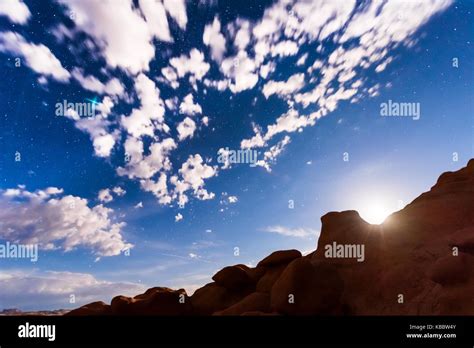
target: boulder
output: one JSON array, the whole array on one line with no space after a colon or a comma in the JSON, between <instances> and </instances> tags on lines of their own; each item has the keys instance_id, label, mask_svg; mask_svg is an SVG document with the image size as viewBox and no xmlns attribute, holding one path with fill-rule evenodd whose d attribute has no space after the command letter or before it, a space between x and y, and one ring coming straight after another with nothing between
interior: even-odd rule
<instances>
[{"instance_id":1,"label":"boulder","mask_svg":"<svg viewBox=\"0 0 474 348\"><path fill-rule=\"evenodd\" d=\"M253 291L247 289L240 291L231 291L215 283L209 283L194 292L194 293L191 297L191 302L193 309L193 313L197 315L209 315L229 307L238 302Z\"/></svg>"},{"instance_id":2,"label":"boulder","mask_svg":"<svg viewBox=\"0 0 474 348\"><path fill-rule=\"evenodd\" d=\"M138 295L133 298L122 296L117 296L112 300L111 305L112 313L118 315L157 315L161 316L183 315L187 315L191 314L192 309L189 298L184 289L174 290L167 288L150 288L143 294Z\"/></svg>"},{"instance_id":3,"label":"boulder","mask_svg":"<svg viewBox=\"0 0 474 348\"><path fill-rule=\"evenodd\" d=\"M237 265L233 266L229 266L222 269L211 278L215 281L215 283L228 289L232 289L245 288L255 285L255 281L249 276L249 267L242 265Z\"/></svg>"},{"instance_id":4,"label":"boulder","mask_svg":"<svg viewBox=\"0 0 474 348\"><path fill-rule=\"evenodd\" d=\"M278 279L272 288L271 295L271 308L275 311L283 314L292 315L302 315L333 314L340 309L340 301L344 285L336 269L330 265L321 262L314 265L312 262L304 258L300 258L291 262Z\"/></svg>"},{"instance_id":5,"label":"boulder","mask_svg":"<svg viewBox=\"0 0 474 348\"><path fill-rule=\"evenodd\" d=\"M81 307L71 311L65 314L67 316L90 316L103 315L107 315L111 314L111 309L109 305L101 301L97 301L97 302L90 303Z\"/></svg>"},{"instance_id":6,"label":"boulder","mask_svg":"<svg viewBox=\"0 0 474 348\"><path fill-rule=\"evenodd\" d=\"M276 251L266 257L257 264L257 267L263 267L274 266L283 264L287 264L293 260L302 257L302 253L297 250L291 249L293 250L286 250Z\"/></svg>"},{"instance_id":7,"label":"boulder","mask_svg":"<svg viewBox=\"0 0 474 348\"><path fill-rule=\"evenodd\" d=\"M265 313L270 311L270 298L269 294L256 292L247 296L240 301L233 305L221 311L215 313L215 315L227 315L231 316L240 315L247 312L265 312Z\"/></svg>"},{"instance_id":8,"label":"boulder","mask_svg":"<svg viewBox=\"0 0 474 348\"><path fill-rule=\"evenodd\" d=\"M260 278L256 286L256 291L259 292L264 292L269 293L271 290L274 284L280 276L281 274L287 266L288 265L284 264L279 266L264 268L260 268L265 270L265 271L264 275Z\"/></svg>"},{"instance_id":9,"label":"boulder","mask_svg":"<svg viewBox=\"0 0 474 348\"><path fill-rule=\"evenodd\" d=\"M431 280L444 286L452 286L466 282L469 280L471 272L471 267L473 264L473 257L467 254L461 253L456 256L450 254L439 259L428 269L428 276Z\"/></svg>"}]
</instances>

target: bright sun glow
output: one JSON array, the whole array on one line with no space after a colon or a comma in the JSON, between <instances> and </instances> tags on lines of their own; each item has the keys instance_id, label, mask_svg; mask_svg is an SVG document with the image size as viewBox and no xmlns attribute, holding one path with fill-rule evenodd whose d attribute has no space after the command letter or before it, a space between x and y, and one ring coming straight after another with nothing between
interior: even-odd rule
<instances>
[{"instance_id":1,"label":"bright sun glow","mask_svg":"<svg viewBox=\"0 0 474 348\"><path fill-rule=\"evenodd\" d=\"M372 204L365 207L365 208L360 211L360 216L366 221L371 224L379 224L383 223L386 218L392 213L387 207L381 204Z\"/></svg>"}]
</instances>

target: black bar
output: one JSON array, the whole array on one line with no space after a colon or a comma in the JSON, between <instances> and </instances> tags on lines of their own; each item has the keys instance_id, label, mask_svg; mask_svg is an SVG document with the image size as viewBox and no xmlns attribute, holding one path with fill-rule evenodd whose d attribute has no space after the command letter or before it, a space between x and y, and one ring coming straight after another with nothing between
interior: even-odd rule
<instances>
[{"instance_id":1,"label":"black bar","mask_svg":"<svg viewBox=\"0 0 474 348\"><path fill-rule=\"evenodd\" d=\"M191 317L38 317L16 317L0 317L0 344L2 348L18 344L93 344L124 344L134 346L148 344L217 344L221 345L236 344L281 344L292 346L299 344L352 345L356 344L427 345L440 345L474 347L474 317L352 317ZM31 325L55 325L55 339L52 343L46 338L18 338L19 326L27 323ZM456 338L408 338L406 334L455 334ZM456 325L456 328L442 329L440 325ZM420 325L425 326L423 330L417 329Z\"/></svg>"}]
</instances>

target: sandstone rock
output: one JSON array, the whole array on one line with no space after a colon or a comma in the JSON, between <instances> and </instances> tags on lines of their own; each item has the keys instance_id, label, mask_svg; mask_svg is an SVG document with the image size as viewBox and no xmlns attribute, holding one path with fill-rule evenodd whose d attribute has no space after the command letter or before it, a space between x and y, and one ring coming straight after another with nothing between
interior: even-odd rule
<instances>
[{"instance_id":1,"label":"sandstone rock","mask_svg":"<svg viewBox=\"0 0 474 348\"><path fill-rule=\"evenodd\" d=\"M271 308L279 313L295 315L332 314L339 309L341 296L343 289L343 282L334 267L323 263L313 265L308 259L300 258L291 262L281 275L274 285L271 292Z\"/></svg>"},{"instance_id":2,"label":"sandstone rock","mask_svg":"<svg viewBox=\"0 0 474 348\"><path fill-rule=\"evenodd\" d=\"M271 291L272 287L287 266L288 265L284 264L278 266L266 268L264 269L265 271L264 275L260 278L257 284L256 289L257 292L265 292L269 293Z\"/></svg>"},{"instance_id":3,"label":"sandstone rock","mask_svg":"<svg viewBox=\"0 0 474 348\"><path fill-rule=\"evenodd\" d=\"M88 316L103 315L107 315L111 314L110 306L101 301L97 301L83 306L77 309L71 311L64 315L69 316Z\"/></svg>"},{"instance_id":4,"label":"sandstone rock","mask_svg":"<svg viewBox=\"0 0 474 348\"><path fill-rule=\"evenodd\" d=\"M250 293L251 293L251 290L246 289L242 291L231 291L215 283L209 283L203 287L195 291L195 292L191 297L191 303L193 307L193 313L197 315L209 315L229 307L238 302Z\"/></svg>"},{"instance_id":5,"label":"sandstone rock","mask_svg":"<svg viewBox=\"0 0 474 348\"><path fill-rule=\"evenodd\" d=\"M224 310L214 313L217 315L232 315L230 316L240 315L247 312L265 312L265 313L270 311L270 298L269 294L256 292L247 296L237 303L229 307Z\"/></svg>"},{"instance_id":6,"label":"sandstone rock","mask_svg":"<svg viewBox=\"0 0 474 348\"><path fill-rule=\"evenodd\" d=\"M122 296L118 296L113 299L111 303L111 309L113 314L120 315L161 315L166 316L191 314L192 309L189 298L184 290L185 289L174 290L167 288L152 288L147 290L144 294L138 295L133 298Z\"/></svg>"},{"instance_id":7,"label":"sandstone rock","mask_svg":"<svg viewBox=\"0 0 474 348\"><path fill-rule=\"evenodd\" d=\"M457 247L459 251L460 251L474 255L474 226L469 226L469 227L457 231L450 237L450 241L449 245L452 247Z\"/></svg>"},{"instance_id":8,"label":"sandstone rock","mask_svg":"<svg viewBox=\"0 0 474 348\"><path fill-rule=\"evenodd\" d=\"M450 254L439 259L431 266L428 272L428 275L431 280L444 286L450 286L460 284L468 281L470 277L472 266L474 266L474 259L473 257L463 253L459 253L458 257Z\"/></svg>"},{"instance_id":9,"label":"sandstone rock","mask_svg":"<svg viewBox=\"0 0 474 348\"><path fill-rule=\"evenodd\" d=\"M224 287L228 289L241 288L245 288L251 286L255 284L254 280L249 276L248 272L249 268L243 265L236 265L234 266L229 266L224 268L215 274L212 278L217 284Z\"/></svg>"},{"instance_id":10,"label":"sandstone rock","mask_svg":"<svg viewBox=\"0 0 474 348\"><path fill-rule=\"evenodd\" d=\"M124 296L119 295L119 296L114 297L111 302L111 310L113 314L118 315L126 315L130 314L131 310L130 309L129 304L134 301L132 298Z\"/></svg>"},{"instance_id":11,"label":"sandstone rock","mask_svg":"<svg viewBox=\"0 0 474 348\"><path fill-rule=\"evenodd\" d=\"M257 267L261 267L263 266L267 267L270 266L274 266L282 264L287 264L291 261L302 256L301 254L302 253L297 250L292 249L294 250L286 250L278 251L274 252L262 260L257 264Z\"/></svg>"},{"instance_id":12,"label":"sandstone rock","mask_svg":"<svg viewBox=\"0 0 474 348\"><path fill-rule=\"evenodd\" d=\"M263 277L267 270L267 268L265 267L256 267L254 268L249 268L247 271L247 273L256 285L257 284L259 280Z\"/></svg>"}]
</instances>

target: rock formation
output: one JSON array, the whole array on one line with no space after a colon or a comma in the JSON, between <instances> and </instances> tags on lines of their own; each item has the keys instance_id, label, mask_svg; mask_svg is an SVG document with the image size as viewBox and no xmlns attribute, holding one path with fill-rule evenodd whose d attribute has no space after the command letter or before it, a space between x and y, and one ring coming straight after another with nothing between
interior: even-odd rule
<instances>
[{"instance_id":1,"label":"rock formation","mask_svg":"<svg viewBox=\"0 0 474 348\"><path fill-rule=\"evenodd\" d=\"M372 225L362 220L357 211L331 212L322 217L322 228L317 250L306 256L295 250L277 251L260 261L255 268L239 265L226 267L214 275L213 282L203 286L189 298L183 289L153 288L133 298L121 296L115 297L109 305L102 302L95 302L72 311L66 315L422 315L474 315L474 159L466 167L457 171L442 174L431 190L421 195L403 209L389 216L382 225ZM339 245L342 257L328 257L327 249ZM355 252L355 246L363 246L363 260L347 254L351 250Z\"/></svg>"}]
</instances>

